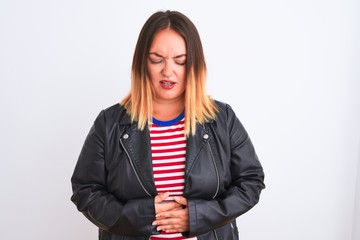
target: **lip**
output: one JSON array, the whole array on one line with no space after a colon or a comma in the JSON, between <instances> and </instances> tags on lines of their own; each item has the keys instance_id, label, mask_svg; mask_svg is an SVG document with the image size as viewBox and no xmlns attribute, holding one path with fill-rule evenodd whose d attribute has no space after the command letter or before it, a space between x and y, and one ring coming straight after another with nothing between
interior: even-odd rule
<instances>
[{"instance_id":1,"label":"lip","mask_svg":"<svg viewBox=\"0 0 360 240\"><path fill-rule=\"evenodd\" d=\"M168 90L173 88L176 84L176 82L169 80L160 80L160 84L162 88Z\"/></svg>"}]
</instances>

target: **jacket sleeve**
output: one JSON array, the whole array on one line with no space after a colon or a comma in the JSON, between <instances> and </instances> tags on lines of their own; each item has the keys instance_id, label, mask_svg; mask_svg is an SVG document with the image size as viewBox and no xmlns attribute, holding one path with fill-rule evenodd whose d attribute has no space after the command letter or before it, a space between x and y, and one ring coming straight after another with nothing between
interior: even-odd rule
<instances>
[{"instance_id":1,"label":"jacket sleeve","mask_svg":"<svg viewBox=\"0 0 360 240\"><path fill-rule=\"evenodd\" d=\"M115 234L133 236L147 236L152 234L156 234L156 229L151 224L155 217L154 200L152 197L140 199L136 199L124 202L119 199L107 190L107 171L105 163L106 151L106 144L105 139L106 131L105 114L103 110L95 121L85 141L73 174L71 180L73 192L71 199L75 204L80 212L82 212L87 218L101 229Z\"/></svg>"},{"instance_id":2,"label":"jacket sleeve","mask_svg":"<svg viewBox=\"0 0 360 240\"><path fill-rule=\"evenodd\" d=\"M264 172L256 154L252 143L246 131L229 105L219 110L224 111L226 116L223 120L219 119L220 123L227 125L222 129L226 129L227 133L223 133L228 138L230 155L230 161L231 182L229 187L222 193L212 200L196 199L188 199L188 205L190 220L190 236L196 236L234 221L236 218L249 210L258 203L261 191L265 187L264 182Z\"/></svg>"}]
</instances>

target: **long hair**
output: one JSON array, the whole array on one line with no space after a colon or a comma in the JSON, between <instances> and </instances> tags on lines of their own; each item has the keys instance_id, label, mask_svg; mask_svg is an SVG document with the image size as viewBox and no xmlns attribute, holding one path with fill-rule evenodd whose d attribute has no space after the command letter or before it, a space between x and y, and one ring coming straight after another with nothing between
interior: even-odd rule
<instances>
[{"instance_id":1,"label":"long hair","mask_svg":"<svg viewBox=\"0 0 360 240\"><path fill-rule=\"evenodd\" d=\"M143 130L147 124L152 118L152 110L153 112L152 102L154 93L148 76L147 61L149 50L155 35L160 31L166 29L170 29L176 32L183 37L186 45L186 76L184 104L185 106L185 136L194 135L197 123L202 124L209 120L214 119L216 115L217 109L212 99L206 93L206 78L207 70L202 46L199 34L195 26L190 19L181 13L176 11L168 11L162 12L160 11L153 14L145 23L140 32L133 57L131 77L131 88L130 93L120 102L126 109L130 116L132 121L137 121L139 129Z\"/></svg>"}]
</instances>

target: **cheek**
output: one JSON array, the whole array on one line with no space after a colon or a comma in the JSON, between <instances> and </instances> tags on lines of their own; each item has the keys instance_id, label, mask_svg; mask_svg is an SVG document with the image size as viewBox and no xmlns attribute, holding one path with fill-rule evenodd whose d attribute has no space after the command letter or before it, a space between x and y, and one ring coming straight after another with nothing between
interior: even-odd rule
<instances>
[{"instance_id":1,"label":"cheek","mask_svg":"<svg viewBox=\"0 0 360 240\"><path fill-rule=\"evenodd\" d=\"M182 79L185 79L186 73L186 68L182 66L178 66L176 70L177 76Z\"/></svg>"},{"instance_id":2,"label":"cheek","mask_svg":"<svg viewBox=\"0 0 360 240\"><path fill-rule=\"evenodd\" d=\"M147 68L148 74L148 78L149 76L150 80L154 80L156 77L156 68L153 67L155 66L149 65L148 66L148 70Z\"/></svg>"},{"instance_id":3,"label":"cheek","mask_svg":"<svg viewBox=\"0 0 360 240\"><path fill-rule=\"evenodd\" d=\"M183 84L185 84L186 78L186 69L182 69L181 74L180 72L181 79L183 82Z\"/></svg>"}]
</instances>

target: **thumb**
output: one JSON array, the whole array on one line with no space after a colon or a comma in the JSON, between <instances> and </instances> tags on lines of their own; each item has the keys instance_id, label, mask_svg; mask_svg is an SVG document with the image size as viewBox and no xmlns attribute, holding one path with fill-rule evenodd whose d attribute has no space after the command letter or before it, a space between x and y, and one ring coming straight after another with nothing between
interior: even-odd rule
<instances>
[{"instance_id":1,"label":"thumb","mask_svg":"<svg viewBox=\"0 0 360 240\"><path fill-rule=\"evenodd\" d=\"M166 193L161 193L156 196L155 199L155 203L159 203L163 201L167 198L168 198L170 194L169 192L164 192Z\"/></svg>"},{"instance_id":2,"label":"thumb","mask_svg":"<svg viewBox=\"0 0 360 240\"><path fill-rule=\"evenodd\" d=\"M175 196L174 199L176 202L182 205L187 206L188 205L187 200L186 198L178 196Z\"/></svg>"}]
</instances>

